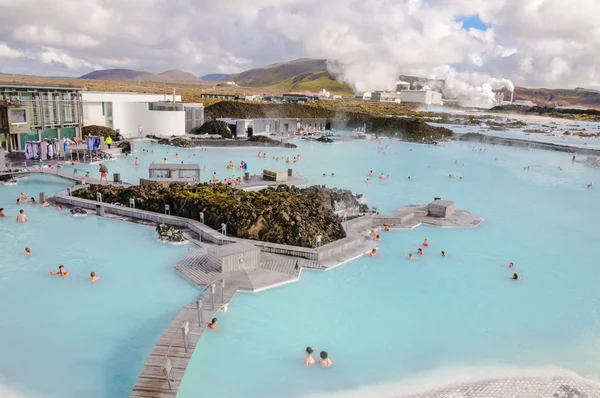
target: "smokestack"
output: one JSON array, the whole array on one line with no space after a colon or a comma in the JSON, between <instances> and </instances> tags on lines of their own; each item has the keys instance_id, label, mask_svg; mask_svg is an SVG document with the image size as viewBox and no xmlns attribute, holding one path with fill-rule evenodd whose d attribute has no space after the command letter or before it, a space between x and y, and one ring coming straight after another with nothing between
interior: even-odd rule
<instances>
[{"instance_id":1,"label":"smokestack","mask_svg":"<svg viewBox=\"0 0 600 398\"><path fill-rule=\"evenodd\" d=\"M173 102L176 102L176 93L175 88L173 88L172 99Z\"/></svg>"},{"instance_id":2,"label":"smokestack","mask_svg":"<svg viewBox=\"0 0 600 398\"><path fill-rule=\"evenodd\" d=\"M513 101L514 93L514 88L511 92L511 97L510 102L512 105Z\"/></svg>"}]
</instances>

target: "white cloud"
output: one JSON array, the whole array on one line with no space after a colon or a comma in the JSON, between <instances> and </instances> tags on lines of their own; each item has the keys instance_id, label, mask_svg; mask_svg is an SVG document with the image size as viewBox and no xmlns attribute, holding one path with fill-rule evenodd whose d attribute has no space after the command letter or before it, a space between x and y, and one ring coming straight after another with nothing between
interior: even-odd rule
<instances>
[{"instance_id":1,"label":"white cloud","mask_svg":"<svg viewBox=\"0 0 600 398\"><path fill-rule=\"evenodd\" d=\"M217 71L232 71L302 57L335 59L341 78L364 88L392 88L396 73L434 76L440 68L476 71L510 79L521 85L555 87L600 84L597 79L600 62L600 28L596 16L600 10L599 0L479 0L177 0L22 0L18 2L0 0L0 24L4 44L0 44L0 57L27 59L27 72L47 73L67 68L74 73L84 73L100 65L136 68L156 72L174 68L191 70L198 74ZM476 29L464 30L457 19L476 14L491 28L484 31Z\"/></svg>"},{"instance_id":2,"label":"white cloud","mask_svg":"<svg viewBox=\"0 0 600 398\"><path fill-rule=\"evenodd\" d=\"M44 51L40 54L39 59L43 64L50 65L56 65L70 69L75 71L85 69L103 69L102 65L97 64L93 64L82 59L77 58L73 57L67 53L56 49L47 47Z\"/></svg>"},{"instance_id":3,"label":"white cloud","mask_svg":"<svg viewBox=\"0 0 600 398\"><path fill-rule=\"evenodd\" d=\"M3 58L14 59L23 57L24 55L23 53L10 47L6 44L0 42L0 58Z\"/></svg>"}]
</instances>

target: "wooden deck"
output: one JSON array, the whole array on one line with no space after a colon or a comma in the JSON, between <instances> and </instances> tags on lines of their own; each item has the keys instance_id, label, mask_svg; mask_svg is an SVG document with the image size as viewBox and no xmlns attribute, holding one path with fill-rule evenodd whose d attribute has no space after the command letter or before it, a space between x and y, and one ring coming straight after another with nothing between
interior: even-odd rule
<instances>
[{"instance_id":1,"label":"wooden deck","mask_svg":"<svg viewBox=\"0 0 600 398\"><path fill-rule=\"evenodd\" d=\"M176 396L185 372L194 351L203 333L207 328L208 323L222 306L230 302L237 289L233 286L224 288L224 299L221 303L221 285L217 284L215 288L214 301L214 310L211 306L211 296L209 290L205 293L202 302L202 321L199 326L198 312L196 300L182 308L162 334L148 358L138 378L130 396L133 397L172 398ZM163 366L168 357L172 365L171 378L171 390L163 371ZM188 347L186 353L182 331L182 326L185 321L189 322Z\"/></svg>"},{"instance_id":2,"label":"wooden deck","mask_svg":"<svg viewBox=\"0 0 600 398\"><path fill-rule=\"evenodd\" d=\"M235 293L239 291L256 292L298 280L302 269L296 269L296 262L301 267L316 269L323 269L324 267L311 260L299 259L268 253L261 253L261 262L260 266L223 274L209 264L206 250L200 249L188 252L175 266L176 270L197 286L207 288L202 301L202 321L199 326L197 302L185 306L172 321L159 339L144 366L131 393L131 397L148 397L159 398L176 396L193 353L209 321L222 306L230 303ZM171 390L163 372L163 365L168 357L172 366ZM189 322L188 349L185 353L182 331L182 325L185 321ZM211 295L208 286L215 283L214 309L211 305ZM221 302L221 279L224 280L223 300Z\"/></svg>"}]
</instances>

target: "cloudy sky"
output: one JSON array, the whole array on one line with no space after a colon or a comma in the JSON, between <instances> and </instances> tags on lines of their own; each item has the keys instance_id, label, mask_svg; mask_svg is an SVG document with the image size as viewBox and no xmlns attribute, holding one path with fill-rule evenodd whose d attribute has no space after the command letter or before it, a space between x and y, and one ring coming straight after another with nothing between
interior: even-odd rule
<instances>
[{"instance_id":1,"label":"cloudy sky","mask_svg":"<svg viewBox=\"0 0 600 398\"><path fill-rule=\"evenodd\" d=\"M231 73L270 63L303 57L336 59L341 77L367 88L378 88L399 72L439 78L454 70L474 76L485 74L498 78L508 78L518 85L573 88L577 86L600 87L600 77L596 72L600 65L600 25L597 21L600 10L600 0L50 0L0 0L0 72L56 76L77 76L95 69L127 68L156 72L172 69L182 69L198 75L215 72Z\"/></svg>"}]
</instances>

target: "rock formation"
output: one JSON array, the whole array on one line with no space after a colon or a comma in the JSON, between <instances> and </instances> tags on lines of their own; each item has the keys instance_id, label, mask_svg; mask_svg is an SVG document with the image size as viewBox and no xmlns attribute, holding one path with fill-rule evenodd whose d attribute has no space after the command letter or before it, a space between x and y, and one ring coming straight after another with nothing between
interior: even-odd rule
<instances>
[{"instance_id":1,"label":"rock formation","mask_svg":"<svg viewBox=\"0 0 600 398\"><path fill-rule=\"evenodd\" d=\"M165 242L174 243L180 243L186 240L183 236L182 232L176 229L171 226L164 224L157 224L156 231L160 240Z\"/></svg>"},{"instance_id":2,"label":"rock formation","mask_svg":"<svg viewBox=\"0 0 600 398\"><path fill-rule=\"evenodd\" d=\"M214 135L219 135L223 138L233 138L232 133L227 123L222 121L213 120L206 122L199 127L195 128L190 131L190 134L197 134L201 135L205 134Z\"/></svg>"},{"instance_id":3,"label":"rock formation","mask_svg":"<svg viewBox=\"0 0 600 398\"><path fill-rule=\"evenodd\" d=\"M194 186L183 184L171 184L168 188L157 184L152 185L127 187L108 185L94 185L73 192L74 196L95 200L97 192L101 192L104 203L129 203L130 198L135 199L135 208L163 213L165 204L170 205L171 214L198 220L200 211L204 213L205 223L214 229L220 229L222 223L226 223L228 235L243 238L306 247L314 247L316 236L320 235L324 244L346 237L339 218L334 212L338 209L357 208L361 206L360 199L349 191L319 187L300 189L292 186L282 185L275 188L271 187L258 191L245 191L227 186L199 184Z\"/></svg>"}]
</instances>

